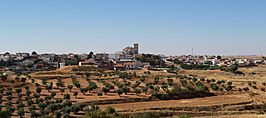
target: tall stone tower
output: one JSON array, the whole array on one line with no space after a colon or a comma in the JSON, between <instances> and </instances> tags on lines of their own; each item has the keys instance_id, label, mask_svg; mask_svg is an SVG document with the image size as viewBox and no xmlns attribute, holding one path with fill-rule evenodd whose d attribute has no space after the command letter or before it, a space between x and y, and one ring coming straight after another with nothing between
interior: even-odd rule
<instances>
[{"instance_id":1,"label":"tall stone tower","mask_svg":"<svg viewBox=\"0 0 266 118\"><path fill-rule=\"evenodd\" d=\"M134 54L138 54L139 52L139 48L138 43L135 43L134 46Z\"/></svg>"}]
</instances>

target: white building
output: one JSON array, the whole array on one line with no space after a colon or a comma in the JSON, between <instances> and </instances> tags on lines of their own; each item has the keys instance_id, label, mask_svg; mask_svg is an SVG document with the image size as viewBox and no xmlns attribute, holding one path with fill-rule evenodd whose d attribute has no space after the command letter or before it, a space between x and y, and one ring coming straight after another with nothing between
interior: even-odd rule
<instances>
[{"instance_id":1,"label":"white building","mask_svg":"<svg viewBox=\"0 0 266 118\"><path fill-rule=\"evenodd\" d=\"M63 63L59 63L59 68L65 67L66 66L65 62L61 62Z\"/></svg>"}]
</instances>

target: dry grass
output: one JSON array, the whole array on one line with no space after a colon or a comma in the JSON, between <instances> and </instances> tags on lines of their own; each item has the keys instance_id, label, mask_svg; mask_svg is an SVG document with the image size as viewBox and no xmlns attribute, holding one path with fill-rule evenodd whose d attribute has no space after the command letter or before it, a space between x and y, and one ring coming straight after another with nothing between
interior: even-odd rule
<instances>
[{"instance_id":1,"label":"dry grass","mask_svg":"<svg viewBox=\"0 0 266 118\"><path fill-rule=\"evenodd\" d=\"M239 72L240 71L245 73L245 76L241 76L226 72L217 70L184 70L180 71L181 74L188 75L195 75L202 78L213 79L225 80L240 81L257 81L262 82L266 81L266 65L260 65L256 67L244 68L239 68ZM252 73L256 73L257 74L252 74Z\"/></svg>"},{"instance_id":2,"label":"dry grass","mask_svg":"<svg viewBox=\"0 0 266 118\"><path fill-rule=\"evenodd\" d=\"M104 109L110 106L118 110L119 111L138 111L145 110L153 108L167 108L186 107L193 107L212 106L219 105L236 104L246 102L250 102L252 101L248 95L246 94L242 94L240 95L223 95L211 97L202 98L198 98L182 100L171 100L163 101L165 100L160 101L142 102L132 103L116 104L100 105L100 107Z\"/></svg>"}]
</instances>

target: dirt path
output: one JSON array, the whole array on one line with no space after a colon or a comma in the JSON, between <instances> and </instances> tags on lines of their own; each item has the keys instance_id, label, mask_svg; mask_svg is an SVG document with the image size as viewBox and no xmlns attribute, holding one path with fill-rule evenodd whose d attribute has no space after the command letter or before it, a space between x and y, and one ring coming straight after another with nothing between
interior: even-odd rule
<instances>
[{"instance_id":1,"label":"dirt path","mask_svg":"<svg viewBox=\"0 0 266 118\"><path fill-rule=\"evenodd\" d=\"M251 98L247 94L244 94L240 95L223 95L211 97L201 98L190 99L176 100L159 101L143 102L130 103L120 104L114 104L104 105L100 105L101 108L106 108L110 106L114 108L119 111L134 111L155 108L165 108L184 107L198 107L207 106L224 105L237 104L241 103L252 102Z\"/></svg>"}]
</instances>

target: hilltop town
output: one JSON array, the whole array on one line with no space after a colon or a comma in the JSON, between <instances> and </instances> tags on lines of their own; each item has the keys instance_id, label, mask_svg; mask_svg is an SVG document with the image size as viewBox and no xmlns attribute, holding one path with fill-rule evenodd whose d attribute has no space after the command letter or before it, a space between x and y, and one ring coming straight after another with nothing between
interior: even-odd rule
<instances>
[{"instance_id":1,"label":"hilltop town","mask_svg":"<svg viewBox=\"0 0 266 118\"><path fill-rule=\"evenodd\" d=\"M113 54L102 53L98 53L90 52L86 54L76 54L72 53L66 54L39 54L34 51L31 53L21 53L11 54L7 52L3 54L0 54L0 64L1 70L11 70L17 73L23 74L27 74L38 71L45 71L58 69L67 66L80 65L78 66L90 65L104 69L111 70L140 70L144 68L155 69L164 69L169 70L169 68L174 67L178 69L199 69L212 70L225 68L230 66L236 64L240 67L251 67L256 66L261 64L265 64L264 57L256 56L257 57L241 56L237 57L229 56L224 56L216 55L218 56L208 55L190 55L172 56L168 56L152 54L139 54L139 47L137 43L132 47L128 46L121 51ZM184 67L185 68L180 68L180 65ZM192 67L197 65L200 67Z\"/></svg>"}]
</instances>

